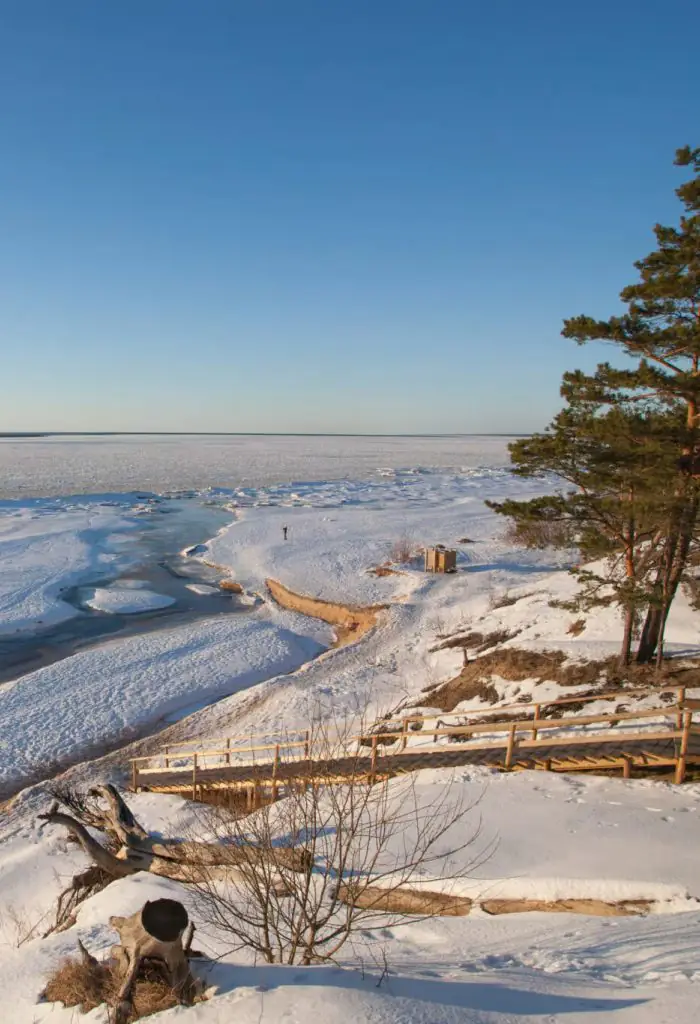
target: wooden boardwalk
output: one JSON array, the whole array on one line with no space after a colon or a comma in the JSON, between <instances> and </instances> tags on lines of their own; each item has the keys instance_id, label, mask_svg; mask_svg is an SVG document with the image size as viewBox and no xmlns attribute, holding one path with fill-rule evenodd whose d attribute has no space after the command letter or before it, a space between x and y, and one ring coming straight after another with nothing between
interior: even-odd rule
<instances>
[{"instance_id":1,"label":"wooden boardwalk","mask_svg":"<svg viewBox=\"0 0 700 1024\"><path fill-rule=\"evenodd\" d=\"M438 716L404 716L333 745L324 736L323 755L314 752L314 738L308 733L291 737L241 737L215 741L207 748L181 746L165 748L161 753L132 761L132 788L180 794L209 802L221 802L225 792L236 793L248 808L281 796L286 786L375 781L427 768L479 765L505 771L533 769L566 772L619 770L625 778L634 771L672 767L676 783L683 782L689 765L700 764L700 727L694 720L700 701L686 699L684 689L669 691L622 691L528 705L520 704ZM581 712L589 702L614 702L616 706L606 713L566 715L567 705L575 704ZM635 696L666 702L662 705L629 712L620 708L620 702Z\"/></svg>"}]
</instances>

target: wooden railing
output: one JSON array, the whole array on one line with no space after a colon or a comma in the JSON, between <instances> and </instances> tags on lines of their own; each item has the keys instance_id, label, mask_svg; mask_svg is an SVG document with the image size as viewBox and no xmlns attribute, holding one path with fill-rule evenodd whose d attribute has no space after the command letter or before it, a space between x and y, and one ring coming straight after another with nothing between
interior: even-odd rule
<instances>
[{"instance_id":1,"label":"wooden railing","mask_svg":"<svg viewBox=\"0 0 700 1024\"><path fill-rule=\"evenodd\" d=\"M700 701L686 698L685 687L662 690L628 690L574 696L547 701L511 704L437 715L405 715L381 728L376 725L360 734L331 741L325 731L315 740L311 731L290 734L283 738L267 735L236 736L210 742L206 748L186 744L166 746L159 754L137 758L132 761L134 789L152 773L191 771L195 790L198 773L207 768L254 765L258 768L268 767L274 781L282 764L356 757L367 747L371 774L375 774L395 756L405 753L436 758L436 747L442 738L459 741L470 751L503 751L502 767L508 770L513 766L516 750L546 754L547 747L563 746L584 747L603 743L605 734L595 730L596 725L607 730L624 725L619 734L623 774L629 775L629 761L622 750L624 743L677 739L676 778L683 781L691 736L700 735L700 729L693 724L693 712L700 710ZM657 697L671 693L675 695L674 703L652 708L603 714L547 717L542 712L547 708L637 697ZM675 727L653 732L626 732L625 725L657 718L673 718ZM506 715L505 720L479 723L478 718L487 715ZM532 710L531 717L510 719L510 713L521 713ZM449 723L449 717L460 719L477 717L477 721ZM541 737L546 732L556 732L557 736ZM530 734L526 739L519 738L522 733ZM477 741L488 736L487 743Z\"/></svg>"}]
</instances>

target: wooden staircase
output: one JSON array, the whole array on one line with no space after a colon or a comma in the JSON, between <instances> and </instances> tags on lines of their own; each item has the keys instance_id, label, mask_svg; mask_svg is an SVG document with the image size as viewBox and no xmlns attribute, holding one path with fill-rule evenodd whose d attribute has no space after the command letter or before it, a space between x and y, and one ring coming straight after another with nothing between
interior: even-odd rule
<instances>
[{"instance_id":1,"label":"wooden staircase","mask_svg":"<svg viewBox=\"0 0 700 1024\"><path fill-rule=\"evenodd\" d=\"M311 732L281 736L228 737L201 747L186 744L166 747L160 753L132 760L132 789L176 793L196 800L240 806L248 810L280 797L287 787L371 782L427 768L479 765L502 771L539 770L562 772L620 772L625 779L638 772L672 769L675 783L684 782L689 766L700 764L700 725L694 724L700 701L687 698L684 687L672 690L629 690L566 698L547 702L519 704L431 716L404 715L356 735L329 740L327 733L315 737ZM576 705L581 712L587 703L615 703L604 713L566 715L567 705ZM657 706L632 711L618 710L620 703L632 697L653 700Z\"/></svg>"}]
</instances>

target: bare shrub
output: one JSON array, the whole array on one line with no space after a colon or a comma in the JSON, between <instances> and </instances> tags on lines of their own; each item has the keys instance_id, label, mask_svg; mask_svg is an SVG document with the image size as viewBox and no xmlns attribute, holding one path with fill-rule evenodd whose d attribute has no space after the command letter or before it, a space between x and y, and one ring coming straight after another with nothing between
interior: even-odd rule
<instances>
[{"instance_id":1,"label":"bare shrub","mask_svg":"<svg viewBox=\"0 0 700 1024\"><path fill-rule=\"evenodd\" d=\"M511 629L501 628L485 634L475 631L460 635L452 636L431 648L430 653L445 649L461 648L465 650L469 650L479 654L491 648L502 644L514 638L521 633L522 629Z\"/></svg>"},{"instance_id":2,"label":"bare shrub","mask_svg":"<svg viewBox=\"0 0 700 1024\"><path fill-rule=\"evenodd\" d=\"M559 549L574 546L574 536L570 524L561 521L544 519L542 520L517 523L512 520L502 536L504 540L515 547L522 547L538 549L555 548Z\"/></svg>"},{"instance_id":3,"label":"bare shrub","mask_svg":"<svg viewBox=\"0 0 700 1024\"><path fill-rule=\"evenodd\" d=\"M572 622L568 627L567 631L570 635L577 636L581 634L584 630L586 626L586 620L581 618Z\"/></svg>"},{"instance_id":4,"label":"bare shrub","mask_svg":"<svg viewBox=\"0 0 700 1024\"><path fill-rule=\"evenodd\" d=\"M391 562L399 564L404 564L412 561L420 552L420 548L409 534L404 534L395 541L391 546L389 552L389 558Z\"/></svg>"},{"instance_id":5,"label":"bare shrub","mask_svg":"<svg viewBox=\"0 0 700 1024\"><path fill-rule=\"evenodd\" d=\"M490 595L488 607L491 611L511 606L517 602L518 598L512 595L511 592L507 590L503 592L495 592Z\"/></svg>"},{"instance_id":6,"label":"bare shrub","mask_svg":"<svg viewBox=\"0 0 700 1024\"><path fill-rule=\"evenodd\" d=\"M50 916L51 911L40 914L38 918L33 917L23 906L19 906L8 902L4 907L0 907L0 945L4 945L19 948L27 942L40 936L44 927Z\"/></svg>"},{"instance_id":7,"label":"bare shrub","mask_svg":"<svg viewBox=\"0 0 700 1024\"><path fill-rule=\"evenodd\" d=\"M492 593L489 600L489 610L495 610L515 605L519 601L523 600L528 597L532 596L534 592L527 592L523 594L514 595L509 590L499 593Z\"/></svg>"},{"instance_id":8,"label":"bare shrub","mask_svg":"<svg viewBox=\"0 0 700 1024\"><path fill-rule=\"evenodd\" d=\"M390 895L406 888L431 866L447 875L454 856L479 840L480 821L465 840L463 833L452 843L450 834L471 810L457 784L444 786L437 801L423 802L414 776L391 781L371 770L366 752L348 756L349 779L335 780L331 763L338 741L318 722L313 729L313 747L316 759L313 777L290 776L291 765L285 766L285 798L240 820L211 808L203 809L196 828L197 834L213 832L223 847L235 852L240 877L233 886L212 876L195 884L195 903L199 919L231 939L233 950L249 949L268 963L307 964L332 961L347 942L361 941L360 932L378 921L393 927L407 920L366 898L370 888L380 887ZM274 851L303 844L309 860L306 871L291 870L280 857L247 855L242 863L239 850ZM348 749L349 729L340 741Z\"/></svg>"}]
</instances>

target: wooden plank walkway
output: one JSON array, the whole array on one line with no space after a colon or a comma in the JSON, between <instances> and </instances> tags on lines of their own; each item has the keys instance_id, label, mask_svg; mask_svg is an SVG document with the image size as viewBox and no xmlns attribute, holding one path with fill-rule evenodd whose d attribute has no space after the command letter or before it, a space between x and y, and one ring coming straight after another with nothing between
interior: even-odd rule
<instances>
[{"instance_id":1,"label":"wooden plank walkway","mask_svg":"<svg viewBox=\"0 0 700 1024\"><path fill-rule=\"evenodd\" d=\"M694 714L700 710L700 702L686 699L684 690L677 690L673 704L631 712L612 710L606 714L565 716L566 705L642 696L660 696L664 691L621 691L536 704L482 709L481 714L504 716L503 722L478 722L479 712L434 716L406 716L398 725L388 724L351 738L336 756L330 756L327 742L322 756L314 756L310 733L272 743L258 742L269 737L249 737L246 745L240 746L242 737L213 742L209 748L169 747L160 754L132 761L132 788L184 794L205 801L216 791L227 790L243 793L249 808L281 795L286 786L376 780L429 768L454 768L477 765L508 771L531 769L572 772L618 770L628 778L633 768L674 767L676 783L684 781L688 765L700 764L700 726L694 724ZM508 717L524 710L532 707L531 718ZM473 720L455 724L446 719L468 716Z\"/></svg>"}]
</instances>

